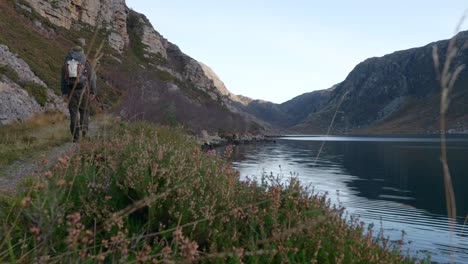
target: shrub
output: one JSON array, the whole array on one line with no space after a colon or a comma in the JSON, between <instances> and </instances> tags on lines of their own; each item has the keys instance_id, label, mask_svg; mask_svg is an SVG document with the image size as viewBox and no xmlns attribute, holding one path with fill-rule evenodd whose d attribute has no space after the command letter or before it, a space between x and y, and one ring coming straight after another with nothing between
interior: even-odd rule
<instances>
[{"instance_id":1,"label":"shrub","mask_svg":"<svg viewBox=\"0 0 468 264\"><path fill-rule=\"evenodd\" d=\"M31 81L26 82L21 84L24 89L32 96L33 96L38 103L42 106L45 106L48 100L47 92L47 88L43 86L32 81Z\"/></svg>"},{"instance_id":2,"label":"shrub","mask_svg":"<svg viewBox=\"0 0 468 264\"><path fill-rule=\"evenodd\" d=\"M39 180L29 182L29 188L19 196L7 199L0 206L0 260L12 262L32 262L36 261L63 262L144 262L161 261L184 262L274 263L291 262L296 263L314 261L322 263L374 263L413 262L393 249L384 241L382 246L356 221L347 224L342 216L343 209L332 207L326 197L315 195L302 187L296 179L292 178L285 183L274 177L266 175L261 182L249 181L239 182L239 175L225 160L211 152L204 154L195 143L178 129L158 128L141 123L131 125L122 122L119 128L112 128L115 134L90 142L81 142L78 156L61 158L53 170L42 173Z\"/></svg>"},{"instance_id":3,"label":"shrub","mask_svg":"<svg viewBox=\"0 0 468 264\"><path fill-rule=\"evenodd\" d=\"M13 69L10 67L6 65L0 65L0 74L4 75L13 81L19 83L20 86L24 89L42 106L43 106L47 103L48 99L47 92L47 88L43 86L32 81L24 82L20 82L20 79L17 72Z\"/></svg>"},{"instance_id":4,"label":"shrub","mask_svg":"<svg viewBox=\"0 0 468 264\"><path fill-rule=\"evenodd\" d=\"M0 74L1 74L5 76L11 80L15 82L19 81L19 77L16 71L12 68L6 65L0 65Z\"/></svg>"},{"instance_id":5,"label":"shrub","mask_svg":"<svg viewBox=\"0 0 468 264\"><path fill-rule=\"evenodd\" d=\"M128 33L129 35L131 45L130 46L133 51L138 57L138 58L143 60L145 59L144 55L148 46L143 43L142 44L142 39L141 37L143 33L143 28L144 24L140 21L140 15L132 10L130 10L127 20Z\"/></svg>"},{"instance_id":6,"label":"shrub","mask_svg":"<svg viewBox=\"0 0 468 264\"><path fill-rule=\"evenodd\" d=\"M167 82L174 82L178 80L175 76L168 72L163 70L158 70L158 76L160 80Z\"/></svg>"}]
</instances>

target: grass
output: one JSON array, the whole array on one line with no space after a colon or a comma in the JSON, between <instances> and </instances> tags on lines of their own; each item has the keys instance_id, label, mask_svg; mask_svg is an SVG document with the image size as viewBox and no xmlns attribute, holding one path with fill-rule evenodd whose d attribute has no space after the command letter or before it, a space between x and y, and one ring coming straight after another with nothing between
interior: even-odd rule
<instances>
[{"instance_id":1,"label":"grass","mask_svg":"<svg viewBox=\"0 0 468 264\"><path fill-rule=\"evenodd\" d=\"M174 83L178 81L177 77L174 76L170 73L166 71L162 70L157 70L157 75L160 80L167 82L172 82Z\"/></svg>"},{"instance_id":2,"label":"grass","mask_svg":"<svg viewBox=\"0 0 468 264\"><path fill-rule=\"evenodd\" d=\"M39 105L44 106L47 102L48 98L47 93L47 88L32 81L22 83L21 87L27 91L39 104Z\"/></svg>"},{"instance_id":3,"label":"grass","mask_svg":"<svg viewBox=\"0 0 468 264\"><path fill-rule=\"evenodd\" d=\"M11 80L15 82L19 81L19 76L16 71L12 68L6 65L0 65L0 74L4 75Z\"/></svg>"},{"instance_id":4,"label":"grass","mask_svg":"<svg viewBox=\"0 0 468 264\"><path fill-rule=\"evenodd\" d=\"M232 169L228 161L211 152L203 153L195 142L180 129L154 126L146 123L117 123L107 130L112 131L93 141L81 142L77 156L61 158L52 170L40 174L36 181L27 181L25 191L13 197L5 197L0 204L0 262L97 263L111 263L115 262L134 263L163 262L168 263L191 262L216 263L311 263L412 263L416 261L400 254L398 246L382 238L373 238L373 229L365 227L355 219L344 220L343 209L332 206L326 197L315 195L292 177L287 183L267 174L259 181L240 181L238 172ZM229 157L229 148L223 157Z\"/></svg>"},{"instance_id":5,"label":"grass","mask_svg":"<svg viewBox=\"0 0 468 264\"><path fill-rule=\"evenodd\" d=\"M27 158L32 156L36 153L49 149L52 147L60 145L64 142L70 140L70 136L68 130L68 126L65 121L65 117L63 114L51 113L46 113L34 117L28 121L21 123L16 123L5 125L0 127L0 166L5 166L10 164L17 160Z\"/></svg>"},{"instance_id":6,"label":"grass","mask_svg":"<svg viewBox=\"0 0 468 264\"><path fill-rule=\"evenodd\" d=\"M455 85L461 73L462 73L466 66L465 64L461 64L457 65L454 59L468 47L468 42L465 41L461 42L460 48L457 47L457 35L460 31L460 28L467 16L468 10L465 10L464 14L460 19L456 28L454 36L450 39L445 56L445 59L442 64L439 55L438 47L434 45L432 54L434 63L435 71L439 80L441 89L440 114L440 126L441 148L441 160L443 171L447 213L449 219L448 223L451 231L450 238L451 240L453 236L457 214L455 195L448 160L446 139L447 123L447 114ZM451 263L454 263L455 253L455 247L450 248L451 254Z\"/></svg>"},{"instance_id":7,"label":"grass","mask_svg":"<svg viewBox=\"0 0 468 264\"><path fill-rule=\"evenodd\" d=\"M47 88L42 85L38 84L33 81L26 81L28 82L21 81L19 77L17 72L12 68L6 65L0 65L0 75L3 75L10 79L18 84L32 96L41 106L45 106L47 102L48 98L47 92Z\"/></svg>"}]
</instances>

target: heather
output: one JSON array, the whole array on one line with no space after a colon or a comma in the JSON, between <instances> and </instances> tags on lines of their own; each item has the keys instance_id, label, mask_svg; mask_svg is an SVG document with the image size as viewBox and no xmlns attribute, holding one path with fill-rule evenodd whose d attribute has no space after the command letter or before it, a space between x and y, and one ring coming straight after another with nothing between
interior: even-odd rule
<instances>
[{"instance_id":1,"label":"heather","mask_svg":"<svg viewBox=\"0 0 468 264\"><path fill-rule=\"evenodd\" d=\"M76 155L63 157L50 170L44 169L33 179L26 181L17 195L2 198L0 206L0 262L23 263L115 263L178 263L183 262L230 263L409 263L416 262L401 254L399 244L386 240L383 234L375 235L373 230L356 220L345 217L343 208L331 205L326 196L316 195L312 190L302 186L295 178L280 179L272 175L266 175L260 180L240 180L239 175L229 164L230 148L220 156L212 152L203 152L193 139L180 128L157 127L144 123L117 123L104 127L102 133L93 140L81 141Z\"/></svg>"}]
</instances>

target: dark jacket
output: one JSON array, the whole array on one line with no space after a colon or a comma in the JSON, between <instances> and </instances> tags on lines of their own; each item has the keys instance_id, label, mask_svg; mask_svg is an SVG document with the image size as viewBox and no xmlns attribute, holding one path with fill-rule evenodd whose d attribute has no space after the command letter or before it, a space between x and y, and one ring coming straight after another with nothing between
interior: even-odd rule
<instances>
[{"instance_id":1,"label":"dark jacket","mask_svg":"<svg viewBox=\"0 0 468 264\"><path fill-rule=\"evenodd\" d=\"M85 64L87 82L86 86L90 88L90 93L94 95L98 94L97 93L96 82L96 75L92 66L90 62L86 58L85 53L77 51L72 49L67 55L64 60L64 65L69 60L74 59L79 61L83 64ZM68 80L65 77L65 67L66 66L62 67L61 82L61 87L62 95L68 95L73 88L73 84L70 84Z\"/></svg>"}]
</instances>

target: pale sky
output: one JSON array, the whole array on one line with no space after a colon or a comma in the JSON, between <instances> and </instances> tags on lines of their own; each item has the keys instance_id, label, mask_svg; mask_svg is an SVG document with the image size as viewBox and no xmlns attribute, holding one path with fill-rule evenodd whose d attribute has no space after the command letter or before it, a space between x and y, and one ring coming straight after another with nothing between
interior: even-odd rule
<instances>
[{"instance_id":1,"label":"pale sky","mask_svg":"<svg viewBox=\"0 0 468 264\"><path fill-rule=\"evenodd\" d=\"M127 5L134 10L147 16L153 26L158 32L188 55L212 68L232 93L277 103L281 103L301 94L315 90L328 88L344 80L349 73L357 64L370 57L378 57L399 50L422 46L435 41L452 37L457 24L468 6L468 1L456 0L393 0L389 1L367 0L331 0L325 1L303 0L169 0L127 0ZM466 31L468 23L464 22L461 29Z\"/></svg>"}]
</instances>

